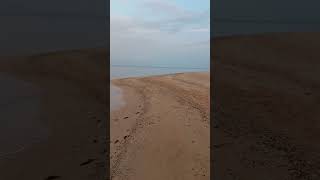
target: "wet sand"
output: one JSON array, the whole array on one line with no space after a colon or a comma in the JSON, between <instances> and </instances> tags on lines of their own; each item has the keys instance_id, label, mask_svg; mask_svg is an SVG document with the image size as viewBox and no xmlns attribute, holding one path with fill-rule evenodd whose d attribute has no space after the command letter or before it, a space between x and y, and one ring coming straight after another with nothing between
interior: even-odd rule
<instances>
[{"instance_id":1,"label":"wet sand","mask_svg":"<svg viewBox=\"0 0 320 180\"><path fill-rule=\"evenodd\" d=\"M20 152L33 142L37 141L41 141L47 139L47 134L46 129L37 117L40 115L40 99L41 89L36 86L32 84L15 78L7 74L0 73L0 82L1 86L0 93L0 115L1 113L0 131L2 135L0 138L0 159L6 158L7 156L15 154Z\"/></svg>"},{"instance_id":2,"label":"wet sand","mask_svg":"<svg viewBox=\"0 0 320 180\"><path fill-rule=\"evenodd\" d=\"M13 95L1 100L1 112L5 108L9 109L5 114L1 114L1 123L10 122L11 134L24 134L28 137L28 132L35 132L29 135L31 139L22 139L21 135L13 139L3 134L1 139L7 142L17 143L18 148L8 148L10 144L0 144L8 149L0 156L0 179L16 180L27 179L81 179L85 180L102 179L106 176L106 108L106 87L107 78L105 69L107 53L101 49L86 49L82 50L64 51L24 57L1 57L0 62L0 73L6 75L7 90ZM25 87L22 83L28 83L31 87Z\"/></svg>"},{"instance_id":3,"label":"wet sand","mask_svg":"<svg viewBox=\"0 0 320 180\"><path fill-rule=\"evenodd\" d=\"M111 152L110 156L111 160L111 175L112 179L122 180L149 180L178 179L189 180L204 179L208 180L210 177L209 163L210 155L210 129L209 94L210 84L209 73L180 73L178 74L112 80L112 83L119 87L123 90L123 97L126 103L124 107L111 112L111 140L110 144Z\"/></svg>"},{"instance_id":4,"label":"wet sand","mask_svg":"<svg viewBox=\"0 0 320 180\"><path fill-rule=\"evenodd\" d=\"M125 102L123 98L123 94L122 89L118 87L111 83L110 84L110 111L112 111L120 108L124 106L125 104Z\"/></svg>"},{"instance_id":5,"label":"wet sand","mask_svg":"<svg viewBox=\"0 0 320 180\"><path fill-rule=\"evenodd\" d=\"M217 107L212 121L213 179L278 180L306 180L320 180L320 147L319 143L320 133L320 126L319 122L320 114L319 107L320 93L320 55L319 51L320 33L272 33L263 35L223 37L214 39L212 57L213 66L216 66L216 70L213 89L214 95L213 107Z\"/></svg>"}]
</instances>

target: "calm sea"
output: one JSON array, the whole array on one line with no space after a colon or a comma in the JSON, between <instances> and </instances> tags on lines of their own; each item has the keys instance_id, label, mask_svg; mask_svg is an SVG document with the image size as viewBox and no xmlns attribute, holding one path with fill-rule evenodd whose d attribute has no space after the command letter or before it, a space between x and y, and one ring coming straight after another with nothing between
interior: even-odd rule
<instances>
[{"instance_id":1,"label":"calm sea","mask_svg":"<svg viewBox=\"0 0 320 180\"><path fill-rule=\"evenodd\" d=\"M111 78L112 79L122 78L133 77L139 77L157 75L168 74L186 72L194 72L209 71L210 69L209 67L187 68L189 67L160 67L154 66L156 67L150 66L111 66L110 72Z\"/></svg>"}]
</instances>

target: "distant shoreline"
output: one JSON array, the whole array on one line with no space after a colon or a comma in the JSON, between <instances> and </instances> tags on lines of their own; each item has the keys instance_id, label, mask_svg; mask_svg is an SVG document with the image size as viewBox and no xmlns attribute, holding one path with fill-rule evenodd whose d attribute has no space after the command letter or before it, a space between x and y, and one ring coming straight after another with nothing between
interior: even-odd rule
<instances>
[{"instance_id":1,"label":"distant shoreline","mask_svg":"<svg viewBox=\"0 0 320 180\"><path fill-rule=\"evenodd\" d=\"M133 77L131 78L140 77L146 77L162 75L168 75L178 73L182 73L203 72L210 72L210 67L204 68L198 68L178 67L173 67L167 66L169 67L159 66L140 66L132 65L134 66L128 65L115 65L117 66L112 65L110 71L110 80L117 79L128 78Z\"/></svg>"},{"instance_id":2,"label":"distant shoreline","mask_svg":"<svg viewBox=\"0 0 320 180\"><path fill-rule=\"evenodd\" d=\"M147 66L131 65L111 65L111 67L131 67L136 68L134 67L139 68L157 68L172 69L197 69L208 70L209 67L185 67L165 66Z\"/></svg>"}]
</instances>

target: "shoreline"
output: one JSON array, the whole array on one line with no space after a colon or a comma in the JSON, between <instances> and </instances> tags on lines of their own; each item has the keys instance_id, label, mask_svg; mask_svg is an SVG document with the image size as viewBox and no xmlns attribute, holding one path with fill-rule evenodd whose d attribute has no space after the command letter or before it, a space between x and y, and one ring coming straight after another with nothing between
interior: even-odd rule
<instances>
[{"instance_id":1,"label":"shoreline","mask_svg":"<svg viewBox=\"0 0 320 180\"><path fill-rule=\"evenodd\" d=\"M140 66L116 66L112 67L111 65L110 70L110 76L111 74L110 80L123 79L128 78L132 78L147 77L156 76L169 75L179 73L185 73L202 72L206 72L210 71L210 68L200 70L196 70L197 68L178 67L156 67Z\"/></svg>"},{"instance_id":2,"label":"shoreline","mask_svg":"<svg viewBox=\"0 0 320 180\"><path fill-rule=\"evenodd\" d=\"M146 77L137 77L112 80L112 83L122 88L124 98L127 103L124 107L111 112L111 140L110 144L111 166L111 177L114 179L125 179L130 177L132 179L172 179L176 176L186 179L209 179L209 141L210 137L209 132L209 74L201 72L199 73L180 73L150 76ZM203 77L202 86L198 86L197 81ZM158 157L153 157L155 152ZM185 92L182 96L180 92Z\"/></svg>"},{"instance_id":3,"label":"shoreline","mask_svg":"<svg viewBox=\"0 0 320 180\"><path fill-rule=\"evenodd\" d=\"M124 106L125 106L126 103L123 98L123 90L117 86L115 86L111 81L110 83L110 110L111 112L120 108Z\"/></svg>"}]
</instances>

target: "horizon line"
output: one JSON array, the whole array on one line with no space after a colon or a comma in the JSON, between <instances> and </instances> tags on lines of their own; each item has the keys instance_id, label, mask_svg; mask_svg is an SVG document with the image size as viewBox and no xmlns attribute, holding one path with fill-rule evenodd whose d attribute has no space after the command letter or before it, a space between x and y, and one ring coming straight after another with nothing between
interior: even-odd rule
<instances>
[{"instance_id":1,"label":"horizon line","mask_svg":"<svg viewBox=\"0 0 320 180\"><path fill-rule=\"evenodd\" d=\"M137 65L109 65L112 67L130 67L145 68L156 68L171 69L207 69L211 67L205 67L207 68L203 67L183 67L167 66L145 66L141 65L143 66Z\"/></svg>"}]
</instances>

